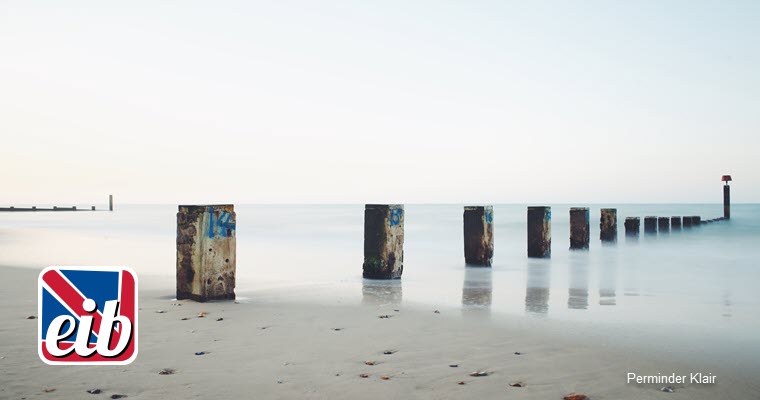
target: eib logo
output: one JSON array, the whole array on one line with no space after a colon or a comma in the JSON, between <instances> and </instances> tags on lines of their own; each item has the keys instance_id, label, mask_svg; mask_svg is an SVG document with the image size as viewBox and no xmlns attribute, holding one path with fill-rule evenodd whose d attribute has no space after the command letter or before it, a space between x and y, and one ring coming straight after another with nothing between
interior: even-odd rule
<instances>
[{"instance_id":1,"label":"eib logo","mask_svg":"<svg viewBox=\"0 0 760 400\"><path fill-rule=\"evenodd\" d=\"M124 267L49 267L41 272L38 279L38 353L43 362L53 365L123 365L131 363L137 355L137 276L131 269Z\"/></svg>"}]
</instances>

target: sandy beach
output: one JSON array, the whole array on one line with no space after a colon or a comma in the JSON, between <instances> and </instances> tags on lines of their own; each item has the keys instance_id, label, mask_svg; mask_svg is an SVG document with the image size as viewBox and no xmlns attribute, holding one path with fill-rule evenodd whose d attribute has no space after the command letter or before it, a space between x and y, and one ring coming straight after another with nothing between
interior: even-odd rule
<instances>
[{"instance_id":1,"label":"sandy beach","mask_svg":"<svg viewBox=\"0 0 760 400\"><path fill-rule=\"evenodd\" d=\"M0 328L0 399L35 399L108 398L117 394L139 399L234 398L360 398L364 399L419 398L454 399L469 398L560 399L571 393L585 394L592 399L671 399L754 398L760 391L760 387L739 371L724 370L669 359L668 355L599 345L574 335L571 329L561 336L532 319L506 316L495 318L483 310L436 309L371 301L347 305L338 300L304 301L282 289L239 294L240 301L201 303L173 300L173 288L141 290L139 298L139 356L128 366L59 367L46 365L37 358L36 343L37 320L26 318L36 314L36 282L38 271L32 269L0 267L4 287L0 294L3 324ZM673 393L660 392L661 384L626 384L626 374L693 373L705 367L718 377L715 384L675 384ZM484 371L488 376L472 377L470 373ZM164 369L173 370L173 374L159 374ZM509 383L520 383L523 387L511 387ZM86 393L99 388L99 395Z\"/></svg>"}]
</instances>

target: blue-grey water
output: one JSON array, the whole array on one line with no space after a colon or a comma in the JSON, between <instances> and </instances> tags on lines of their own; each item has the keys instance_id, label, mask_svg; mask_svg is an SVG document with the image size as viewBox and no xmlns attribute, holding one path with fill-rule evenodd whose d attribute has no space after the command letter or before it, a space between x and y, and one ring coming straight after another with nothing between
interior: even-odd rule
<instances>
[{"instance_id":1,"label":"blue-grey water","mask_svg":"<svg viewBox=\"0 0 760 400\"><path fill-rule=\"evenodd\" d=\"M760 205L733 205L732 219L656 236L643 234L643 216L701 215L703 219L722 216L722 204L667 204L659 205L591 205L591 245L589 251L569 251L569 205L552 205L552 257L546 261L526 258L526 205L494 205L495 251L493 268L466 268L463 262L462 205L407 205L405 215L405 251L402 281L366 281L362 280L363 205L237 205L237 293L251 299L262 293L347 302L413 304L488 316L513 315L549 321L547 325L564 332L630 346L632 350L649 348L676 355L696 353L708 358L715 357L755 369L760 367ZM176 205L120 205L115 212L74 212L0 213L0 265L42 268L49 265L127 265L137 271L143 288L164 288L170 294L174 284L175 258ZM599 240L599 208L618 208L618 244L603 247ZM627 216L642 216L642 234L638 241L626 240L622 221Z\"/></svg>"}]
</instances>

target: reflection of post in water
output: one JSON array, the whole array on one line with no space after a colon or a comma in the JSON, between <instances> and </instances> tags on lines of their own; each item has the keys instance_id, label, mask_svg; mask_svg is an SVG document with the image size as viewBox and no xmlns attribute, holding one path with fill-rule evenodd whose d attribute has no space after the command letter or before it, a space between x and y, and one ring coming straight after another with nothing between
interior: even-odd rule
<instances>
[{"instance_id":1,"label":"reflection of post in water","mask_svg":"<svg viewBox=\"0 0 760 400\"><path fill-rule=\"evenodd\" d=\"M551 269L548 261L529 260L528 264L525 305L527 313L546 314L548 311L548 303L550 292L550 287Z\"/></svg>"},{"instance_id":2,"label":"reflection of post in water","mask_svg":"<svg viewBox=\"0 0 760 400\"><path fill-rule=\"evenodd\" d=\"M722 316L726 318L731 318L732 316L732 307L731 292L729 291L724 291L722 297L723 309Z\"/></svg>"},{"instance_id":3,"label":"reflection of post in water","mask_svg":"<svg viewBox=\"0 0 760 400\"><path fill-rule=\"evenodd\" d=\"M589 293L588 288L588 254L571 254L570 259L569 271L568 308L573 309L587 309Z\"/></svg>"},{"instance_id":4,"label":"reflection of post in water","mask_svg":"<svg viewBox=\"0 0 760 400\"><path fill-rule=\"evenodd\" d=\"M383 305L387 304L394 305L399 305L402 301L402 284L401 280L379 280L363 279L362 295L362 303L370 305Z\"/></svg>"},{"instance_id":5,"label":"reflection of post in water","mask_svg":"<svg viewBox=\"0 0 760 400\"><path fill-rule=\"evenodd\" d=\"M465 306L490 306L492 302L492 268L465 267L465 271L462 295L462 304Z\"/></svg>"},{"instance_id":6,"label":"reflection of post in water","mask_svg":"<svg viewBox=\"0 0 760 400\"><path fill-rule=\"evenodd\" d=\"M618 259L615 251L609 251L602 254L602 262L600 266L599 291L600 298L599 303L601 305L616 305L616 294Z\"/></svg>"}]
</instances>

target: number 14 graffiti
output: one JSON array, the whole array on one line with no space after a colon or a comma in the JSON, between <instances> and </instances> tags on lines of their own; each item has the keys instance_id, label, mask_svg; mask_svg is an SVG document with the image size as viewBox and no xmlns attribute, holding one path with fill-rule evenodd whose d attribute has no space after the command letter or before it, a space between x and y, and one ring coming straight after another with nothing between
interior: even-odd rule
<instances>
[{"instance_id":1,"label":"number 14 graffiti","mask_svg":"<svg viewBox=\"0 0 760 400\"><path fill-rule=\"evenodd\" d=\"M209 216L208 237L213 238L217 236L224 237L232 236L233 232L236 228L235 222L232 219L232 214L224 211L219 211L219 216L215 218L215 213L213 208L209 207Z\"/></svg>"}]
</instances>

